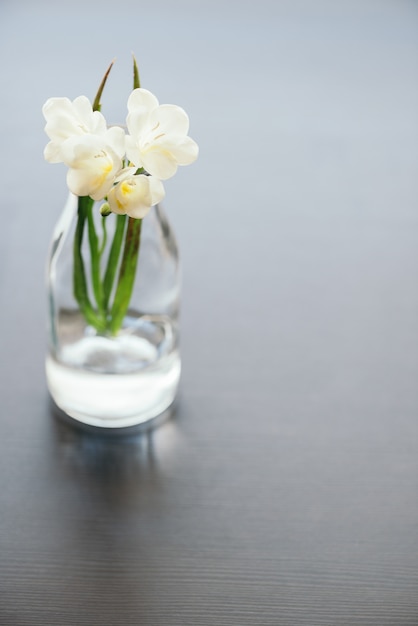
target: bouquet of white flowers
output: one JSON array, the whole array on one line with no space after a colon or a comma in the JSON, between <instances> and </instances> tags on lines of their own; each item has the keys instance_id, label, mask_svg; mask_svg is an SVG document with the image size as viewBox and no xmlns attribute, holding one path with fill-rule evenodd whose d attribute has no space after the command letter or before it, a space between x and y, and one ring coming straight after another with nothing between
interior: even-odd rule
<instances>
[{"instance_id":1,"label":"bouquet of white flowers","mask_svg":"<svg viewBox=\"0 0 418 626\"><path fill-rule=\"evenodd\" d=\"M45 159L51 163L63 163L68 166L67 183L70 191L78 197L78 219L73 248L73 293L84 317L91 326L102 333L113 335L118 333L130 301L140 248L142 220L153 206L161 201L165 194L162 182L175 174L179 165L186 165L195 161L198 155L198 145L188 136L189 120L185 111L178 106L167 104L160 105L156 97L149 91L140 87L138 68L134 58L134 88L128 99L127 132L121 127L109 127L101 111L101 96L113 63L109 66L92 105L86 96L80 96L72 101L64 97L49 98L43 106L43 114L46 120L45 130L50 140L44 151ZM81 248L85 229L88 233L93 303L87 286L86 265ZM107 239L106 220L112 212L118 216L106 263L102 257ZM96 201L102 202L100 207L103 223L103 232L100 239L95 225L93 208Z\"/></svg>"}]
</instances>

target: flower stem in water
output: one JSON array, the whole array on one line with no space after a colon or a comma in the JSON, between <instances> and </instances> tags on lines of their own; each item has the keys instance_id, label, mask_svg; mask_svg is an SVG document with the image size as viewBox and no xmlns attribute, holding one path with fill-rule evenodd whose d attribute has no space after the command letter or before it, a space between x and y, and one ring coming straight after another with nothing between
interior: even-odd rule
<instances>
[{"instance_id":1,"label":"flower stem in water","mask_svg":"<svg viewBox=\"0 0 418 626\"><path fill-rule=\"evenodd\" d=\"M126 215L116 215L116 225L108 260L103 282L104 304L105 310L108 310L109 301L111 294L117 269L121 251L126 221Z\"/></svg>"},{"instance_id":2,"label":"flower stem in water","mask_svg":"<svg viewBox=\"0 0 418 626\"><path fill-rule=\"evenodd\" d=\"M99 331L105 330L105 322L103 318L98 317L89 300L87 283L83 258L82 253L82 242L88 207L93 203L91 197L78 197L78 215L73 247L73 288L74 296L80 307L80 309L86 320L90 324Z\"/></svg>"},{"instance_id":3,"label":"flower stem in water","mask_svg":"<svg viewBox=\"0 0 418 626\"><path fill-rule=\"evenodd\" d=\"M86 211L87 215L88 231L91 262L91 273L93 290L97 306L99 317L105 321L104 308L104 303L103 290L100 273L100 259L99 240L95 228L93 212L93 201L87 205Z\"/></svg>"},{"instance_id":4,"label":"flower stem in water","mask_svg":"<svg viewBox=\"0 0 418 626\"><path fill-rule=\"evenodd\" d=\"M128 309L134 283L139 252L141 235L142 220L129 217L127 230L126 231L124 250L119 273L118 282L109 322L109 329L113 335L117 334L122 324L125 315Z\"/></svg>"}]
</instances>

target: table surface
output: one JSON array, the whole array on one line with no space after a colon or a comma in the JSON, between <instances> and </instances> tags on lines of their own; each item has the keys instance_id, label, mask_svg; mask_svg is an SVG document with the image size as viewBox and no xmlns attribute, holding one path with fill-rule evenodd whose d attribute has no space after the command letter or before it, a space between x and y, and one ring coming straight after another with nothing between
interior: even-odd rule
<instances>
[{"instance_id":1,"label":"table surface","mask_svg":"<svg viewBox=\"0 0 418 626\"><path fill-rule=\"evenodd\" d=\"M113 2L2 1L0 6L1 98L0 145L2 225L0 232L0 398L0 624L6 626L132 626L408 626L418 624L418 182L418 3L406 0L285 0L256 2L126 1L116 9ZM183 374L178 399L168 420L153 432L115 437L81 431L56 418L50 406L44 378L45 320L44 264L51 234L66 197L65 168L44 163L42 104L50 96L92 95L109 60L118 57L103 101L106 117L123 122L131 77L131 49L138 56L143 84L163 101L182 104L191 117L191 134L201 146L200 159L167 183L166 209L179 238L183 264L182 331Z\"/></svg>"}]
</instances>

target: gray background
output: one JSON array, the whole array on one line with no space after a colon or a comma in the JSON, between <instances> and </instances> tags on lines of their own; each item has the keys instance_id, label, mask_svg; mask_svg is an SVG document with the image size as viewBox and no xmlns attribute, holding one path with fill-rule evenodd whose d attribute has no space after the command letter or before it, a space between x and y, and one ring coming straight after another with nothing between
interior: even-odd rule
<instances>
[{"instance_id":1,"label":"gray background","mask_svg":"<svg viewBox=\"0 0 418 626\"><path fill-rule=\"evenodd\" d=\"M0 136L1 225L0 232L0 397L0 625L72 625L76 624L178 626L416 625L418 621L418 286L417 142L418 136L418 3L413 0L280 0L276 2L169 1L108 3L0 0L1 105ZM143 84L162 101L182 105L191 117L191 135L202 148L198 162L167 182L165 205L181 245L184 281L182 319L183 378L173 418L148 436L131 436L118 441L78 431L52 417L43 370L45 339L44 265L51 233L66 198L65 168L44 163L43 102L50 96L92 96L109 61L118 57L102 103L108 121L123 122L131 78L131 50L137 55Z\"/></svg>"}]
</instances>

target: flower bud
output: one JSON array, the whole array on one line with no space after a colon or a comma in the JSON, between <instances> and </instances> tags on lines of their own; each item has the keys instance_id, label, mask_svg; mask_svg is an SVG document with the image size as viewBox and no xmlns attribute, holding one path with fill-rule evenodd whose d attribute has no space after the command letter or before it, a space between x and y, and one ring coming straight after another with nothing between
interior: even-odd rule
<instances>
[{"instance_id":1,"label":"flower bud","mask_svg":"<svg viewBox=\"0 0 418 626\"><path fill-rule=\"evenodd\" d=\"M102 205L100 208L100 212L103 217L108 217L106 216L110 215L111 211L109 204L106 202L102 204Z\"/></svg>"}]
</instances>

